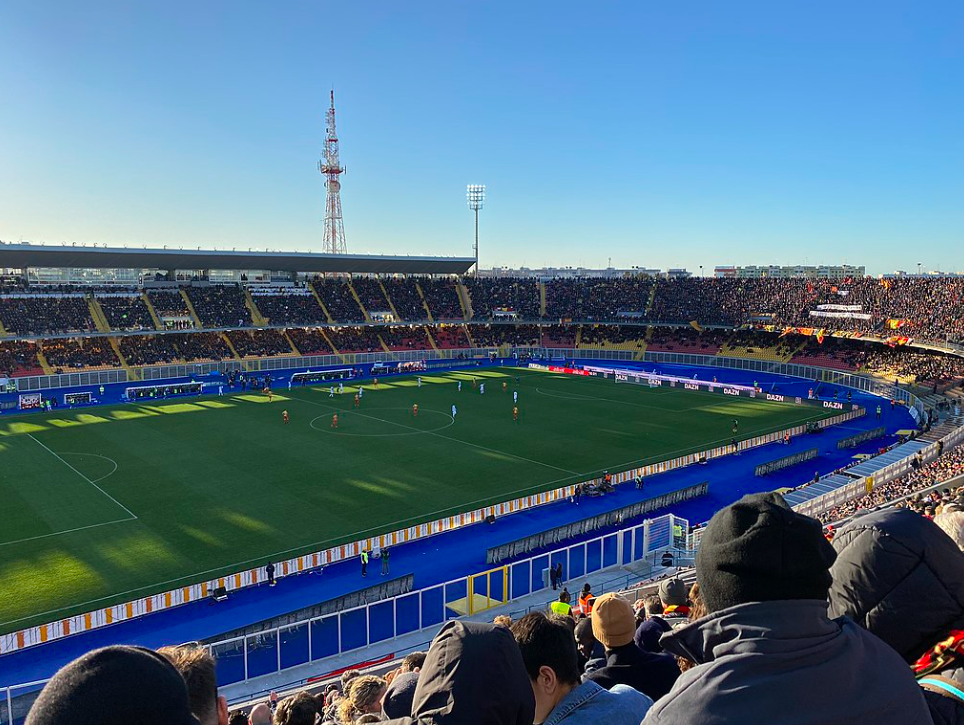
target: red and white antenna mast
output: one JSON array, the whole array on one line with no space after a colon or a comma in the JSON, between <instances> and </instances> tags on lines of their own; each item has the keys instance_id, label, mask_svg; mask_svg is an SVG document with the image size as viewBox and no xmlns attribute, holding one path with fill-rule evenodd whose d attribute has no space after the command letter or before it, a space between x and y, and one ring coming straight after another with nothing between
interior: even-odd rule
<instances>
[{"instance_id":1,"label":"red and white antenna mast","mask_svg":"<svg viewBox=\"0 0 964 725\"><path fill-rule=\"evenodd\" d=\"M324 228L323 252L333 254L347 254L347 249L344 230L340 197L340 185L339 176L346 171L339 163L339 145L335 127L335 117L334 94L331 90L331 104L326 114L327 124L327 131L323 158L318 164L319 171L326 177L327 201Z\"/></svg>"}]
</instances>

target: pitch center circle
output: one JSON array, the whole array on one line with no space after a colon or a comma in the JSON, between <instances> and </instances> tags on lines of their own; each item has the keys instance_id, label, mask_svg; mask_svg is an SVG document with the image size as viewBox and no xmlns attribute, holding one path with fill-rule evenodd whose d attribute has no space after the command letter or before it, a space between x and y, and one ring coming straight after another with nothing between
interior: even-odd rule
<instances>
[{"instance_id":1,"label":"pitch center circle","mask_svg":"<svg viewBox=\"0 0 964 725\"><path fill-rule=\"evenodd\" d=\"M422 430L410 429L406 423L382 419L373 414L361 413L352 414L352 411L340 411L338 416L361 418L391 426L398 426L398 432L384 433L354 432L331 428L330 423L332 415L321 415L314 418L309 422L309 426L318 431L334 435L360 437L394 437L416 435L438 432L454 425L455 419L452 415L439 411L419 408L419 416L430 414L443 417L449 420L445 423L436 427ZM372 412L391 411L406 411L411 412L411 408L393 407L391 408L380 408ZM328 426L319 426L315 424L320 420L328 421Z\"/></svg>"}]
</instances>

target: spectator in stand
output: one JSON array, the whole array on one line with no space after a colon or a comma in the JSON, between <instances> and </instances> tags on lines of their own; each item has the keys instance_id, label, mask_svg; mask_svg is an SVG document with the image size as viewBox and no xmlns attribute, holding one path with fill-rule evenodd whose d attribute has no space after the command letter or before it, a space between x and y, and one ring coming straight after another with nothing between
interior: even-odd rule
<instances>
[{"instance_id":1,"label":"spectator in stand","mask_svg":"<svg viewBox=\"0 0 964 725\"><path fill-rule=\"evenodd\" d=\"M264 703L259 703L252 708L249 719L249 725L271 725L272 714L269 706Z\"/></svg>"},{"instance_id":2,"label":"spectator in stand","mask_svg":"<svg viewBox=\"0 0 964 725\"><path fill-rule=\"evenodd\" d=\"M535 723L549 725L599 722L611 725L638 725L652 704L650 698L629 686L616 684L608 691L591 680L581 682L576 647L570 628L561 622L548 618L540 612L534 612L525 616L513 625L512 632L520 648L535 699Z\"/></svg>"},{"instance_id":3,"label":"spectator in stand","mask_svg":"<svg viewBox=\"0 0 964 725\"><path fill-rule=\"evenodd\" d=\"M576 621L574 635L579 661L580 672L587 674L604 666L606 659L605 647L596 639L592 629L592 621L588 618L583 618Z\"/></svg>"},{"instance_id":4,"label":"spectator in stand","mask_svg":"<svg viewBox=\"0 0 964 725\"><path fill-rule=\"evenodd\" d=\"M300 692L280 701L275 710L272 721L274 725L314 725L318 711L317 703L314 697L306 692Z\"/></svg>"},{"instance_id":5,"label":"spectator in stand","mask_svg":"<svg viewBox=\"0 0 964 725\"><path fill-rule=\"evenodd\" d=\"M407 671L409 672L400 672L393 677L387 687L382 702L382 710L386 718L410 717L412 713L412 706L419 676L418 672Z\"/></svg>"},{"instance_id":6,"label":"spectator in stand","mask_svg":"<svg viewBox=\"0 0 964 725\"><path fill-rule=\"evenodd\" d=\"M662 637L661 643L667 651L695 661L697 665L680 676L670 693L648 712L646 724L776 722L792 725L874 723L881 725L926 725L931 721L924 699L906 666L892 649L847 619L831 620L827 615L827 598L831 583L830 568L836 558L817 521L793 512L779 494L751 494L717 513L705 529L696 559L697 581L709 614Z\"/></svg>"},{"instance_id":7,"label":"spectator in stand","mask_svg":"<svg viewBox=\"0 0 964 725\"><path fill-rule=\"evenodd\" d=\"M216 674L214 658L203 647L184 645L177 647L163 647L157 652L169 660L182 676L187 687L191 710L201 725L228 725L228 708L226 699L218 695Z\"/></svg>"},{"instance_id":8,"label":"spectator in stand","mask_svg":"<svg viewBox=\"0 0 964 725\"><path fill-rule=\"evenodd\" d=\"M163 656L143 647L113 646L90 652L61 668L43 688L26 717L25 725L105 725L113 723L121 725L198 725L198 721L191 712L186 685L175 667Z\"/></svg>"},{"instance_id":9,"label":"spectator in stand","mask_svg":"<svg viewBox=\"0 0 964 725\"><path fill-rule=\"evenodd\" d=\"M964 511L958 510L948 510L946 506L944 511L934 518L934 523L938 525L952 540L960 549L964 550Z\"/></svg>"},{"instance_id":10,"label":"spectator in stand","mask_svg":"<svg viewBox=\"0 0 964 725\"><path fill-rule=\"evenodd\" d=\"M607 593L597 598L591 615L593 635L605 647L606 661L604 666L585 676L608 690L618 684L628 685L656 700L665 695L679 676L680 672L673 657L666 654L656 654L643 651L634 642L636 627L632 604L615 593Z\"/></svg>"},{"instance_id":11,"label":"spectator in stand","mask_svg":"<svg viewBox=\"0 0 964 725\"><path fill-rule=\"evenodd\" d=\"M382 701L386 693L388 684L383 678L369 675L362 675L350 681L350 686L346 688L344 698L339 706L338 713L340 722L344 725L352 725L353 721L360 716L371 713L377 715L382 712Z\"/></svg>"},{"instance_id":12,"label":"spectator in stand","mask_svg":"<svg viewBox=\"0 0 964 725\"><path fill-rule=\"evenodd\" d=\"M891 646L909 664L922 687L936 724L964 722L964 553L932 522L910 510L889 509L859 517L839 532L832 543L838 557L831 570L833 581L829 594L830 616L848 616Z\"/></svg>"},{"instance_id":13,"label":"spectator in stand","mask_svg":"<svg viewBox=\"0 0 964 725\"><path fill-rule=\"evenodd\" d=\"M531 725L534 721L534 698L520 650L509 630L495 625L451 620L444 624L432 643L420 673L412 707L413 717L387 721L399 725L457 725L472 723L483 725Z\"/></svg>"}]
</instances>

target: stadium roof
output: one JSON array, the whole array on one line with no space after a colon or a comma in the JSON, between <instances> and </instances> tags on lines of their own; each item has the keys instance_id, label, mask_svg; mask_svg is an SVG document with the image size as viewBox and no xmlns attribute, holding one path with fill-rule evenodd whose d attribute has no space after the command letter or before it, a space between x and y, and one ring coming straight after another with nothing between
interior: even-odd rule
<instances>
[{"instance_id":1,"label":"stadium roof","mask_svg":"<svg viewBox=\"0 0 964 725\"><path fill-rule=\"evenodd\" d=\"M333 273L427 274L464 274L474 263L474 257L389 256L385 255L341 255L293 252L149 249L13 243L0 243L0 268L44 268L206 270L258 270Z\"/></svg>"}]
</instances>

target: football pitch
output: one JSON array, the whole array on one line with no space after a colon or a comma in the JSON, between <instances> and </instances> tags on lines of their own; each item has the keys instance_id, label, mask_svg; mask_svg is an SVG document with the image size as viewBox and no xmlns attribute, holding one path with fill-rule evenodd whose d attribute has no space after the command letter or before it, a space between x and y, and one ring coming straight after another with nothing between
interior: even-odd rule
<instances>
[{"instance_id":1,"label":"football pitch","mask_svg":"<svg viewBox=\"0 0 964 725\"><path fill-rule=\"evenodd\" d=\"M490 368L426 374L420 387L415 377L366 382L359 408L354 405L355 384L331 398L328 386L276 390L272 403L260 391L160 401L0 418L0 629L4 633L317 550L593 477L604 470L617 471L729 442L733 418L738 419L741 439L834 414L815 408L508 368ZM519 422L513 421L513 392L518 392ZM332 413L339 413L338 429L332 428Z\"/></svg>"}]
</instances>

